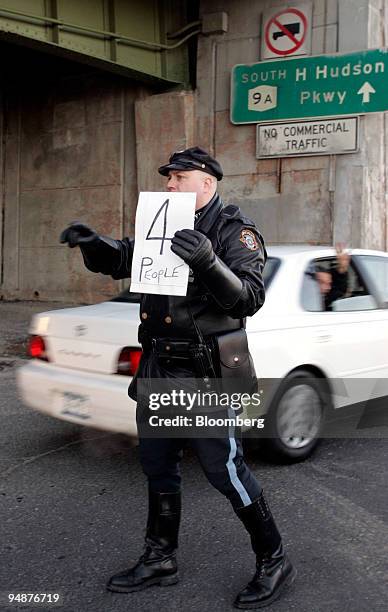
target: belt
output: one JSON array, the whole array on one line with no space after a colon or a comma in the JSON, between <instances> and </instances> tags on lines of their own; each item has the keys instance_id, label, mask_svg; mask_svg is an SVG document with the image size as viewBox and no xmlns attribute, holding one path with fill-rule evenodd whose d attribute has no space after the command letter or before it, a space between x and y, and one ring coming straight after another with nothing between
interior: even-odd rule
<instances>
[{"instance_id":1,"label":"belt","mask_svg":"<svg viewBox=\"0 0 388 612\"><path fill-rule=\"evenodd\" d=\"M191 349L196 346L195 341L186 339L178 340L170 338L155 338L142 331L139 335L139 340L145 352L151 352L160 358L173 359L177 359L192 360Z\"/></svg>"},{"instance_id":2,"label":"belt","mask_svg":"<svg viewBox=\"0 0 388 612\"><path fill-rule=\"evenodd\" d=\"M158 357L164 358L181 359L189 360L193 358L190 349L192 349L197 345L193 340L175 340L167 338L151 338L151 350L158 355Z\"/></svg>"},{"instance_id":3,"label":"belt","mask_svg":"<svg viewBox=\"0 0 388 612\"><path fill-rule=\"evenodd\" d=\"M145 351L154 353L159 359L176 360L188 362L198 371L200 376L203 376L205 372L212 372L214 375L214 369L211 356L212 350L211 337L204 338L205 344L201 344L194 339L178 339L161 337L155 338L148 333L140 325L139 332L139 340Z\"/></svg>"},{"instance_id":4,"label":"belt","mask_svg":"<svg viewBox=\"0 0 388 612\"><path fill-rule=\"evenodd\" d=\"M158 360L164 360L168 363L173 362L183 363L193 369L197 376L202 378L207 381L210 375L213 379L216 375L212 355L212 349L207 340L205 338L205 344L198 343L192 339L185 339L179 340L168 338L154 338L145 333L138 336L140 337L144 350L154 353Z\"/></svg>"}]
</instances>

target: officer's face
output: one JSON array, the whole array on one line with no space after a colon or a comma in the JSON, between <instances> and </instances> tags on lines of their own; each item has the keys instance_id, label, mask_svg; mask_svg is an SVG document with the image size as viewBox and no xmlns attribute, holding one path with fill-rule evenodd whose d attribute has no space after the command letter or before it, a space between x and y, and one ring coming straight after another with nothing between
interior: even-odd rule
<instances>
[{"instance_id":1,"label":"officer's face","mask_svg":"<svg viewBox=\"0 0 388 612\"><path fill-rule=\"evenodd\" d=\"M195 170L191 171L174 171L169 172L167 183L167 191L172 192L193 192L197 194L196 205L196 210L202 207L212 196L211 192L213 183L211 176L203 172Z\"/></svg>"}]
</instances>

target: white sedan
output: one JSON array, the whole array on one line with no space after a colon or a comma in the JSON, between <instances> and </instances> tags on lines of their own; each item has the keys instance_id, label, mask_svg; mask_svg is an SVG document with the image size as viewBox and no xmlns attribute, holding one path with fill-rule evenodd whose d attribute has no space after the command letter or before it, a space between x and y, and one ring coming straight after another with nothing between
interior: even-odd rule
<instances>
[{"instance_id":1,"label":"white sedan","mask_svg":"<svg viewBox=\"0 0 388 612\"><path fill-rule=\"evenodd\" d=\"M265 267L266 299L264 306L247 323L249 345L260 381L271 381L266 390L266 400L255 414L247 410L248 417L266 415L265 422L266 439L264 443L268 451L283 459L299 460L308 456L317 444L326 413L369 398L375 387L375 378L388 384L388 253L359 249L352 250L345 284L329 304L316 271L333 273L337 263L334 247L299 246L269 246L267 263ZM29 350L32 359L18 370L18 386L24 403L31 408L61 419L102 429L136 435L135 403L127 396L128 385L137 367L141 353L137 337L139 318L138 298L126 290L113 300L95 305L45 312L34 316L31 323ZM382 384L377 394L388 394Z\"/></svg>"}]
</instances>

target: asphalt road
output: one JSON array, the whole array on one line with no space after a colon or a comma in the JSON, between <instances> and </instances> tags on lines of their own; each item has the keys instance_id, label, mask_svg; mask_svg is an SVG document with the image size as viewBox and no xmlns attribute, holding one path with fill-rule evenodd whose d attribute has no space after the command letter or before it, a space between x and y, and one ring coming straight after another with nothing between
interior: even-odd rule
<instances>
[{"instance_id":1,"label":"asphalt road","mask_svg":"<svg viewBox=\"0 0 388 612\"><path fill-rule=\"evenodd\" d=\"M254 572L254 559L247 535L225 499L208 485L194 456L188 451L182 464L184 483L183 510L179 557L181 579L178 585L165 588L155 587L136 594L116 594L105 591L105 582L110 575L128 567L141 554L146 512L146 486L138 461L137 448L125 437L83 428L52 419L24 408L17 398L14 378L18 359L4 363L0 375L1 446L0 451L0 520L1 538L0 593L3 598L7 592L59 592L65 601L60 610L72 612L119 612L123 611L171 612L177 610L187 612L232 611L232 599ZM276 612L318 612L329 611L374 612L385 610L388 597L388 498L387 475L388 441L384 439L325 440L310 461L290 466L276 466L266 463L251 449L246 456L250 466L262 482L288 551L298 571L296 582L270 609ZM3 605L2 609L12 611L20 608Z\"/></svg>"}]
</instances>

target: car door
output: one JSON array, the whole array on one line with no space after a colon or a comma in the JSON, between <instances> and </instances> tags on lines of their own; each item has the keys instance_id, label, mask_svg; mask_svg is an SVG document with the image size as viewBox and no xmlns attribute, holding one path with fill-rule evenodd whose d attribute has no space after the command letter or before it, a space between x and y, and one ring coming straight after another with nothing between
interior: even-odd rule
<instances>
[{"instance_id":1,"label":"car door","mask_svg":"<svg viewBox=\"0 0 388 612\"><path fill-rule=\"evenodd\" d=\"M388 305L388 254L383 254L379 255L373 254L359 254L353 257L356 264L367 281L369 285L374 285L375 292L377 293L380 300L386 308Z\"/></svg>"},{"instance_id":2,"label":"car door","mask_svg":"<svg viewBox=\"0 0 388 612\"><path fill-rule=\"evenodd\" d=\"M379 373L375 378L379 378L378 385L379 395L384 395L388 394L388 253L374 254L364 254L354 255L354 263L373 292L375 294L380 307L375 313L374 320L378 325L378 332L379 338L377 344L377 348L380 359L380 364Z\"/></svg>"},{"instance_id":3,"label":"car door","mask_svg":"<svg viewBox=\"0 0 388 612\"><path fill-rule=\"evenodd\" d=\"M316 277L317 270L330 272L336 268L336 260L333 256L322 259L312 260L306 273L306 280L303 284L302 293L302 303L306 309L314 313L310 318L316 323L311 329L311 355L312 363L321 364L331 375L333 386L337 391L336 406L367 400L375 387L375 379L388 378L387 339L381 335L381 325L387 321L388 310L381 309L381 301L376 292L376 287L368 284L368 277L353 257L349 267L344 291L337 293L336 299L330 304L330 310L325 310L325 301ZM312 300L313 293L311 287L311 280L315 281L315 291L320 297L320 307L317 307L318 299Z\"/></svg>"}]
</instances>

